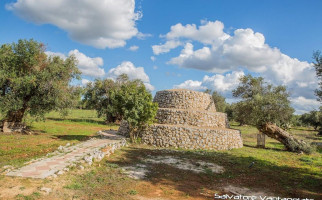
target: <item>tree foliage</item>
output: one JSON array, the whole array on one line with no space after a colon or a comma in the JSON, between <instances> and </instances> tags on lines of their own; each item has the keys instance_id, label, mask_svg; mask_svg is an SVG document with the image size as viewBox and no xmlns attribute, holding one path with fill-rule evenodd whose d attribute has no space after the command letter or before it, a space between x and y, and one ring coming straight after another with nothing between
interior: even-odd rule
<instances>
[{"instance_id":1,"label":"tree foliage","mask_svg":"<svg viewBox=\"0 0 322 200\"><path fill-rule=\"evenodd\" d=\"M236 118L240 120L241 122L259 127L266 123L273 123L279 126L283 125L288 124L292 116L294 109L290 105L289 94L284 86L274 86L263 81L265 80L261 77L256 78L251 76L252 75L249 75L241 77L239 86L233 91L233 96L243 99L236 104L236 113L235 111Z\"/></svg>"},{"instance_id":2,"label":"tree foliage","mask_svg":"<svg viewBox=\"0 0 322 200\"><path fill-rule=\"evenodd\" d=\"M318 98L319 101L322 101L322 56L320 51L316 51L313 53L314 65L314 66L316 70L316 76L318 77L319 81L319 89L315 90L315 93Z\"/></svg>"},{"instance_id":3,"label":"tree foliage","mask_svg":"<svg viewBox=\"0 0 322 200\"><path fill-rule=\"evenodd\" d=\"M61 110L70 107L76 102L80 95L75 95L79 91L77 87L70 87L69 84L73 78L79 78L79 73L75 57L71 56L64 60L57 56L49 57L45 54L45 47L43 44L32 40L20 40L16 43L2 45L0 49L0 111L5 121L12 122L21 122L26 113L39 117L52 110Z\"/></svg>"},{"instance_id":4,"label":"tree foliage","mask_svg":"<svg viewBox=\"0 0 322 200\"><path fill-rule=\"evenodd\" d=\"M217 111L220 112L226 112L226 108L227 109L229 105L227 102L226 104L225 97L221 96L218 92L214 91L212 94L212 98L215 104L216 108Z\"/></svg>"},{"instance_id":5,"label":"tree foliage","mask_svg":"<svg viewBox=\"0 0 322 200\"><path fill-rule=\"evenodd\" d=\"M89 82L85 88L85 91L83 101L83 106L88 109L95 109L97 112L99 117L100 117L104 116L107 122L114 122L119 121L121 120L121 116L117 114L116 110L112 107L111 106L111 101L110 94L111 90L115 90L117 86L117 85L113 80L109 79L101 80L98 79L93 82Z\"/></svg>"},{"instance_id":6,"label":"tree foliage","mask_svg":"<svg viewBox=\"0 0 322 200\"><path fill-rule=\"evenodd\" d=\"M290 105L290 101L288 100L289 94L284 86L274 86L264 82L264 79L260 77L258 78L253 77L250 75L241 77L239 86L233 91L233 96L243 99L235 106L243 111L239 117L243 118L246 124L248 124L256 126L258 130L266 135L275 139L283 143L288 150L298 152L302 151L308 153L312 152L311 146L304 141L297 139L287 132L278 126L288 126L291 121L294 110Z\"/></svg>"},{"instance_id":7,"label":"tree foliage","mask_svg":"<svg viewBox=\"0 0 322 200\"><path fill-rule=\"evenodd\" d=\"M312 111L308 113L303 114L300 118L300 119L304 125L309 126L313 126L316 131L318 127L321 127L322 123L322 116L320 111L313 110L315 111Z\"/></svg>"},{"instance_id":8,"label":"tree foliage","mask_svg":"<svg viewBox=\"0 0 322 200\"><path fill-rule=\"evenodd\" d=\"M87 103L95 108L98 112L100 116L105 115L107 120L112 120L116 119L121 120L125 120L129 123L130 135L132 139L136 138L141 130L153 122L158 108L157 104L152 102L152 97L151 93L147 91L142 81L138 80L134 80L130 81L126 74L121 75L114 81L110 79L102 80L97 80L93 83L90 84L86 87L88 88L85 94L84 99Z\"/></svg>"}]
</instances>

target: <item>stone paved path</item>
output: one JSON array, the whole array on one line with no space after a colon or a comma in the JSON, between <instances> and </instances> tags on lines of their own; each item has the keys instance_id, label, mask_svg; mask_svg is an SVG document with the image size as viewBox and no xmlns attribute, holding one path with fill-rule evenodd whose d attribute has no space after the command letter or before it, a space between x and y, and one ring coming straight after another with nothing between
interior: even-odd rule
<instances>
[{"instance_id":1,"label":"stone paved path","mask_svg":"<svg viewBox=\"0 0 322 200\"><path fill-rule=\"evenodd\" d=\"M40 159L19 169L13 170L5 175L11 176L15 176L35 178L39 178L43 179L50 176L55 176L55 174L60 173L68 168L68 166L72 165L83 160L91 164L92 159L98 158L92 155L99 153L99 160L107 154L113 153L115 149L125 145L125 138L121 136L115 134L116 131L105 131L101 133L102 138L97 138L93 139L71 146L61 148L63 152L53 156ZM106 152L101 151L99 150L106 147Z\"/></svg>"}]
</instances>

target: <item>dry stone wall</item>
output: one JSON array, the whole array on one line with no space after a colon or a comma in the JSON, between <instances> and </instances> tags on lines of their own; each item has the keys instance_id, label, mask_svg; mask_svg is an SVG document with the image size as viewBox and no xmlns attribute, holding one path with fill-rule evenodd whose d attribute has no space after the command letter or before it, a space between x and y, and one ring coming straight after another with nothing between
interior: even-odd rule
<instances>
[{"instance_id":1,"label":"dry stone wall","mask_svg":"<svg viewBox=\"0 0 322 200\"><path fill-rule=\"evenodd\" d=\"M227 117L225 113L214 112L210 112L198 110L178 109L163 108L159 108L157 112L156 118L159 124L184 125L202 127L210 127L215 128L219 127L221 128L225 128L228 126L227 121Z\"/></svg>"},{"instance_id":2,"label":"dry stone wall","mask_svg":"<svg viewBox=\"0 0 322 200\"><path fill-rule=\"evenodd\" d=\"M236 130L223 128L215 129L203 128L184 126L180 126L157 124L153 124L155 125L150 126L142 136L142 139L145 143L161 147L171 147L189 149L204 149L223 150L227 150L235 148L241 148L243 145L241 138L240 131Z\"/></svg>"},{"instance_id":3,"label":"dry stone wall","mask_svg":"<svg viewBox=\"0 0 322 200\"><path fill-rule=\"evenodd\" d=\"M239 148L243 146L241 135L239 130L229 129L229 124L226 114L217 112L214 104L210 95L205 93L188 90L177 89L173 90L166 90L157 92L153 101L158 103L159 107L156 117L157 123L152 125L140 134L144 143L162 147L171 147L191 149L204 149L225 150L235 148ZM128 123L123 121L118 132L123 135L128 135Z\"/></svg>"},{"instance_id":4,"label":"dry stone wall","mask_svg":"<svg viewBox=\"0 0 322 200\"><path fill-rule=\"evenodd\" d=\"M210 95L206 93L198 92L190 90L178 89L175 89L171 90L166 90L157 92L154 98L154 102L158 102L159 108L167 108L188 109L194 109L213 112L217 112L214 104Z\"/></svg>"}]
</instances>

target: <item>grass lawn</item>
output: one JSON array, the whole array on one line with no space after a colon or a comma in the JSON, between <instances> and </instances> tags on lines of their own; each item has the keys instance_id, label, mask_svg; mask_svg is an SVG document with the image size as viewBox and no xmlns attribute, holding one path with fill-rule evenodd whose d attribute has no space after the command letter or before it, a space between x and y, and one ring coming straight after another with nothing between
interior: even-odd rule
<instances>
[{"instance_id":1,"label":"grass lawn","mask_svg":"<svg viewBox=\"0 0 322 200\"><path fill-rule=\"evenodd\" d=\"M52 112L46 115L46 120L37 122L35 120L31 125L31 129L35 131L36 134L32 135L10 134L5 134L7 135L0 134L0 167L7 165L20 166L25 162L34 158L41 157L55 150L61 145L77 143L84 140L88 139L92 136L94 136L97 131L104 129L116 129L119 127L115 125L105 125L103 119L97 118L95 110L72 110L69 116L65 117L64 119L56 112Z\"/></svg>"},{"instance_id":2,"label":"grass lawn","mask_svg":"<svg viewBox=\"0 0 322 200\"><path fill-rule=\"evenodd\" d=\"M166 150L141 144L132 144L117 151L111 156L87 168L83 171L75 169L53 180L42 180L24 179L0 176L0 193L4 192L14 199L140 199L144 200L157 199L212 199L215 193L224 194L223 188L228 185L249 188L254 191L260 191L284 197L322 199L321 189L322 185L322 166L321 149L310 155L293 153L285 151L283 145L269 137L266 141L266 149L256 148L256 135L258 131L254 127L248 126L239 127L232 122L231 127L241 130L244 143L243 148L226 151L195 151L179 149ZM96 117L95 111L74 110L71 115L64 119L54 112L46 116L47 120L43 122L34 122L31 127L40 135L0 135L0 166L7 165L20 166L26 161L36 157L44 156L48 152L55 150L58 146L68 143L75 143L85 140L94 135L98 130L111 128L116 129L116 125L104 125L103 120ZM222 166L226 171L220 175L205 170L205 173L197 174L187 170L182 170L162 163L149 165L146 180L132 180L122 173L122 167L137 164L144 164L144 159L149 156L170 156L176 158L185 158L193 162L202 161L213 163ZM322 138L315 136L316 132L308 128L298 127L289 130L296 136L310 141L321 142ZM52 188L55 192L46 195L38 190L43 186ZM254 162L253 167L248 166Z\"/></svg>"}]
</instances>

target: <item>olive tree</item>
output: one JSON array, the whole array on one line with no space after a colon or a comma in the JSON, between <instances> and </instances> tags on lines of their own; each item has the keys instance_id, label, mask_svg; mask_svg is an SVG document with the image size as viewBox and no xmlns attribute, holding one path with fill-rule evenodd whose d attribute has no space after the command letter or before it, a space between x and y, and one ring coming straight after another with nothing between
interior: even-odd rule
<instances>
[{"instance_id":1,"label":"olive tree","mask_svg":"<svg viewBox=\"0 0 322 200\"><path fill-rule=\"evenodd\" d=\"M241 112L246 124L254 125L259 131L279 141L285 145L288 150L293 151L303 151L308 153L311 151L310 146L303 141L301 141L295 138L290 134L278 126L287 125L291 120L294 109L290 105L289 94L284 86L274 86L265 82L262 77L256 78L249 75L241 77L239 86L233 91L233 96L241 98L241 102L236 107L240 106L244 112Z\"/></svg>"},{"instance_id":2,"label":"olive tree","mask_svg":"<svg viewBox=\"0 0 322 200\"><path fill-rule=\"evenodd\" d=\"M145 87L142 81L138 80L129 80L128 76L122 73L115 81L111 79L97 80L87 86L87 90L84 96L84 101L93 106L98 112L99 116L105 116L107 121L124 120L128 123L129 129L129 134L132 140L136 139L141 131L154 121L158 107L157 103L153 103L151 94Z\"/></svg>"},{"instance_id":3,"label":"olive tree","mask_svg":"<svg viewBox=\"0 0 322 200\"><path fill-rule=\"evenodd\" d=\"M80 73L77 67L77 61L72 55L64 60L57 56L49 57L45 54L45 47L42 43L32 40L19 40L18 43L4 44L0 47L0 111L2 118L2 128L6 128L4 124L18 124L22 122L24 117L27 113L33 116L42 116L47 112L54 110L61 110L72 106L78 96L73 94L78 91L76 87L70 87L69 84L73 78L79 78Z\"/></svg>"},{"instance_id":4,"label":"olive tree","mask_svg":"<svg viewBox=\"0 0 322 200\"><path fill-rule=\"evenodd\" d=\"M120 87L116 89L113 95L112 102L112 106L114 106L118 112L122 117L122 119L128 122L129 128L129 134L132 141L136 139L139 135L141 131L149 125L154 122L156 114L158 107L157 103L153 103L151 93L147 91L147 90L142 82L138 80L129 81L122 83Z\"/></svg>"},{"instance_id":5,"label":"olive tree","mask_svg":"<svg viewBox=\"0 0 322 200\"><path fill-rule=\"evenodd\" d=\"M226 112L226 110L229 105L230 104L226 103L225 98L226 97L224 97L217 92L215 90L212 94L212 98L215 104L216 108L217 111L220 112Z\"/></svg>"},{"instance_id":6,"label":"olive tree","mask_svg":"<svg viewBox=\"0 0 322 200\"><path fill-rule=\"evenodd\" d=\"M318 77L319 81L319 89L315 90L315 93L318 98L319 101L322 101L322 56L320 51L316 51L313 53L313 57L314 61L313 63L316 71L316 76Z\"/></svg>"},{"instance_id":7,"label":"olive tree","mask_svg":"<svg viewBox=\"0 0 322 200\"><path fill-rule=\"evenodd\" d=\"M115 90L117 86L117 84L111 79L100 80L98 79L93 82L89 82L84 89L85 91L83 98L83 106L88 109L94 109L98 112L98 117L102 117L104 116L107 123L113 123L121 120L121 116L117 113L113 106L111 106L111 101L112 101L110 97L111 90Z\"/></svg>"},{"instance_id":8,"label":"olive tree","mask_svg":"<svg viewBox=\"0 0 322 200\"><path fill-rule=\"evenodd\" d=\"M321 112L319 111L314 110L308 113L303 114L300 118L301 121L304 125L309 126L313 126L314 130L317 130L319 126L320 128L322 124L321 121L321 117L322 119Z\"/></svg>"}]
</instances>

